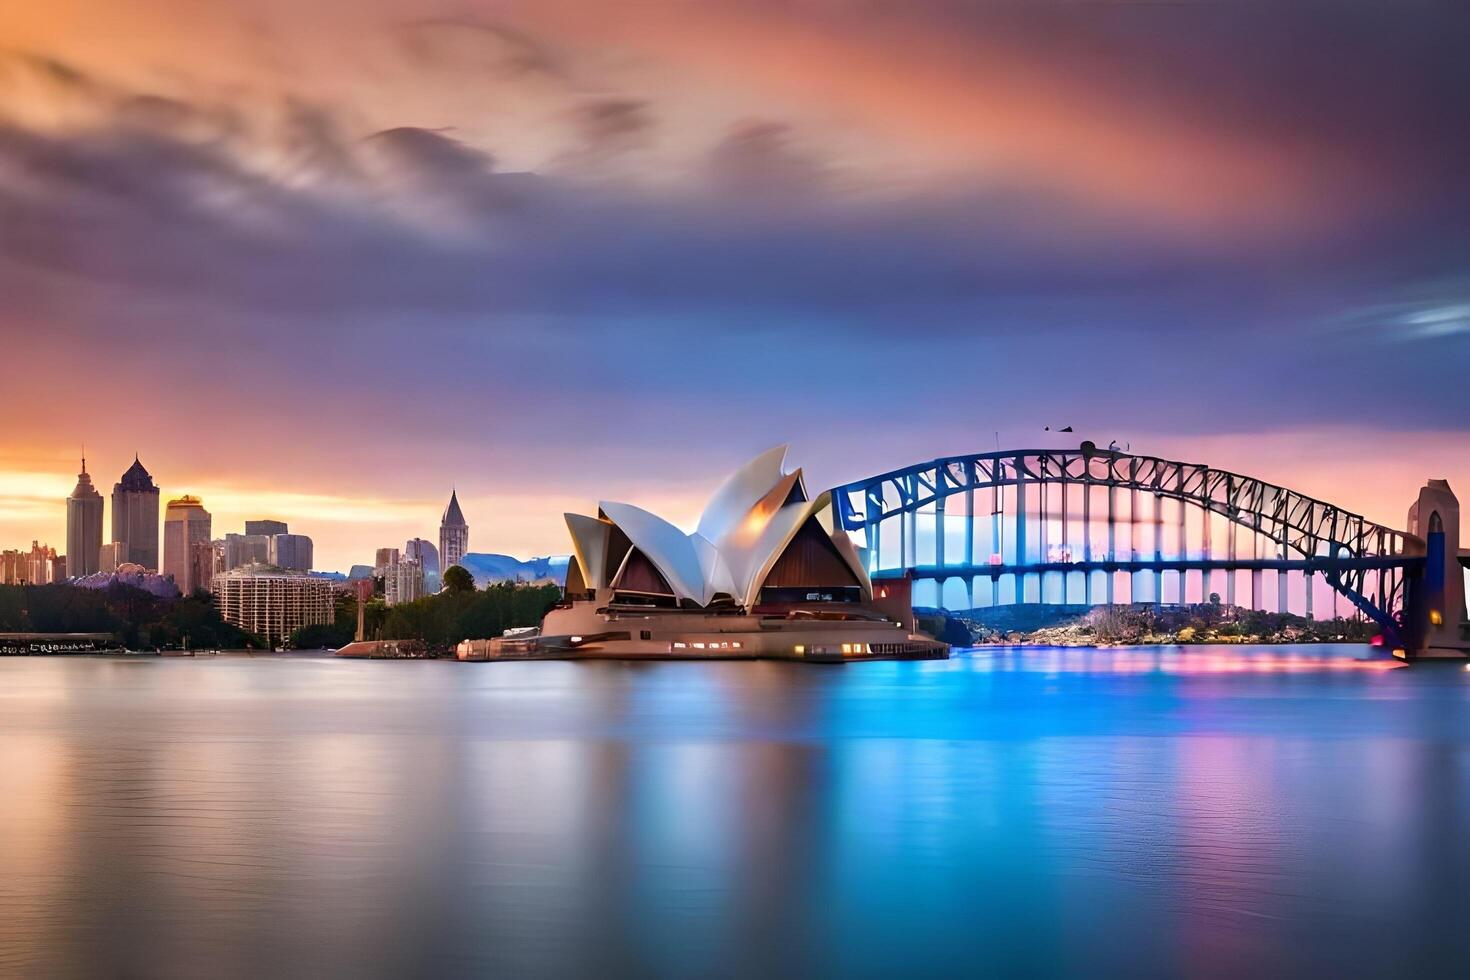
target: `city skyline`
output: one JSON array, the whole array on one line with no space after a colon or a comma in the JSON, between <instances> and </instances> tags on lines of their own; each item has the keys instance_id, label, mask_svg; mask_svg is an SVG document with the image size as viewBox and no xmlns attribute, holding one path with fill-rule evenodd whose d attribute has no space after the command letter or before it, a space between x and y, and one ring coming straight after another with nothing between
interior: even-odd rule
<instances>
[{"instance_id":1,"label":"city skyline","mask_svg":"<svg viewBox=\"0 0 1470 980\"><path fill-rule=\"evenodd\" d=\"M1428 477L1448 472L1451 486L1470 486L1470 455L1447 455L1448 442L1433 436L1406 440L1397 453L1376 466L1371 481L1361 478L1362 460L1343 452L1343 439L1315 439L1301 447L1243 436L1164 439L1135 450L1190 461L1189 449L1215 465L1267 479L1309 495L1328 498L1375 521L1401 527L1406 495ZM207 500L219 533L264 519L310 525L317 570L346 572L355 564L370 563L374 551L388 542L413 540L427 530L436 537L443 504L414 497L391 498L294 492L281 486L246 490L173 479L158 482L163 494L191 495ZM501 553L523 558L564 553L562 513L595 506L598 495L595 489L582 496L572 492L509 491L484 501L486 533L476 533L475 553ZM0 540L8 547L51 542L60 554L67 530L66 501L77 480L73 458L70 477L60 473L0 473ZM643 491L642 498L656 502L675 524L690 528L717 481L693 479L688 491L659 484L646 491L641 483L613 480L608 485ZM823 486L873 474L833 462L827 453L816 452L827 464L812 471ZM1041 448L1069 448L1090 433L1085 430L1071 434L1037 433L1037 438L1010 440ZM889 458L894 467L945 454L937 453L905 459L900 448ZM104 537L111 535L111 495L104 520ZM162 537L165 497L159 504L160 542ZM64 485L70 487L55 497L47 492ZM90 461L89 474L106 472ZM476 480L460 480L458 486L475 485Z\"/></svg>"}]
</instances>

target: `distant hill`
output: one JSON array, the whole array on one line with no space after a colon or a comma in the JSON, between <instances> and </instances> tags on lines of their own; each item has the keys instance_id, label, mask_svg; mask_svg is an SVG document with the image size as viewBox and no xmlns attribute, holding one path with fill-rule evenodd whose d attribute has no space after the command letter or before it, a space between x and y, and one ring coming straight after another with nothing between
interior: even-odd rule
<instances>
[{"instance_id":1,"label":"distant hill","mask_svg":"<svg viewBox=\"0 0 1470 980\"><path fill-rule=\"evenodd\" d=\"M570 556L536 557L523 561L508 555L494 554L470 553L464 556L460 563L473 577L477 586L482 588L493 583L511 581L533 582L549 580L564 586Z\"/></svg>"}]
</instances>

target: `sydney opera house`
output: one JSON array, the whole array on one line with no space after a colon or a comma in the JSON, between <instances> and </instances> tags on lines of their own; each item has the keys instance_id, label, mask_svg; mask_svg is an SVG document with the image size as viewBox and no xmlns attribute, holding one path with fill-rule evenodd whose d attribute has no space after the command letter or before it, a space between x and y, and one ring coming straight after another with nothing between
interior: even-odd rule
<instances>
[{"instance_id":1,"label":"sydney opera house","mask_svg":"<svg viewBox=\"0 0 1470 980\"><path fill-rule=\"evenodd\" d=\"M466 641L459 648L460 659L563 658L776 658L821 661L945 658L949 647L913 630L906 589L884 590L876 597L859 552L835 520L829 493L810 499L800 469L786 474L784 445L762 454L732 475L715 493L691 534L629 503L601 502L596 517L566 514L573 549L563 602L546 615L540 628L486 641Z\"/></svg>"}]
</instances>

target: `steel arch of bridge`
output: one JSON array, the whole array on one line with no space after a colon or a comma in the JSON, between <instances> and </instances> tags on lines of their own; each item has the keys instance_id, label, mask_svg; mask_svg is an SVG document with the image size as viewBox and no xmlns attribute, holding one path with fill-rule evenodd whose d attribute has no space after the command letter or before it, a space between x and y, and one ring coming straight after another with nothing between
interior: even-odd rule
<instances>
[{"instance_id":1,"label":"steel arch of bridge","mask_svg":"<svg viewBox=\"0 0 1470 980\"><path fill-rule=\"evenodd\" d=\"M1016 575L1019 595L1026 574L1084 572L1089 602L1091 572L1192 571L1276 570L1320 574L1338 592L1397 639L1408 576L1423 567L1424 545L1419 539L1301 493L1240 474L1203 465L1084 446L1078 449L1006 451L940 458L839 487L832 491L839 520L847 531L863 530L869 571L879 577L895 573L936 580ZM1082 493L1084 535L1082 560L1026 562L1026 492L1028 487L1070 486L1107 488L1108 554L1094 559L1090 538L1092 492ZM1210 554L1209 519L1203 520L1203 557L1166 559L1161 554L1162 499L1174 499L1220 516L1275 544L1278 557L1241 559L1234 554L1235 534L1230 535L1230 554L1221 559ZM1016 565L974 562L974 491L1014 487ZM1115 493L1121 490L1154 496L1155 558L1118 560L1113 544ZM944 520L949 499L959 494L965 505L965 561L946 561ZM937 515L933 564L919 561L915 516L924 509ZM880 568L880 538L885 522L898 517L900 540L898 567ZM1061 493L1062 534L1067 534L1066 490Z\"/></svg>"}]
</instances>

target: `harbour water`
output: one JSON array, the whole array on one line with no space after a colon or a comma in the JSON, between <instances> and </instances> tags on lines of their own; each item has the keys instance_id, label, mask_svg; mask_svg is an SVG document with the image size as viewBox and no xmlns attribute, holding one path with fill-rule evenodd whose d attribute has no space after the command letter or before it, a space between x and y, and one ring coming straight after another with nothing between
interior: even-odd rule
<instances>
[{"instance_id":1,"label":"harbour water","mask_svg":"<svg viewBox=\"0 0 1470 980\"><path fill-rule=\"evenodd\" d=\"M0 659L0 975L177 977L513 975L518 976L888 976L936 974L1123 976L1463 976L1470 945L1470 672L1396 666L1359 647L965 650L949 661L818 666L786 663L493 663L343 661L309 656L158 658L61 657Z\"/></svg>"}]
</instances>

